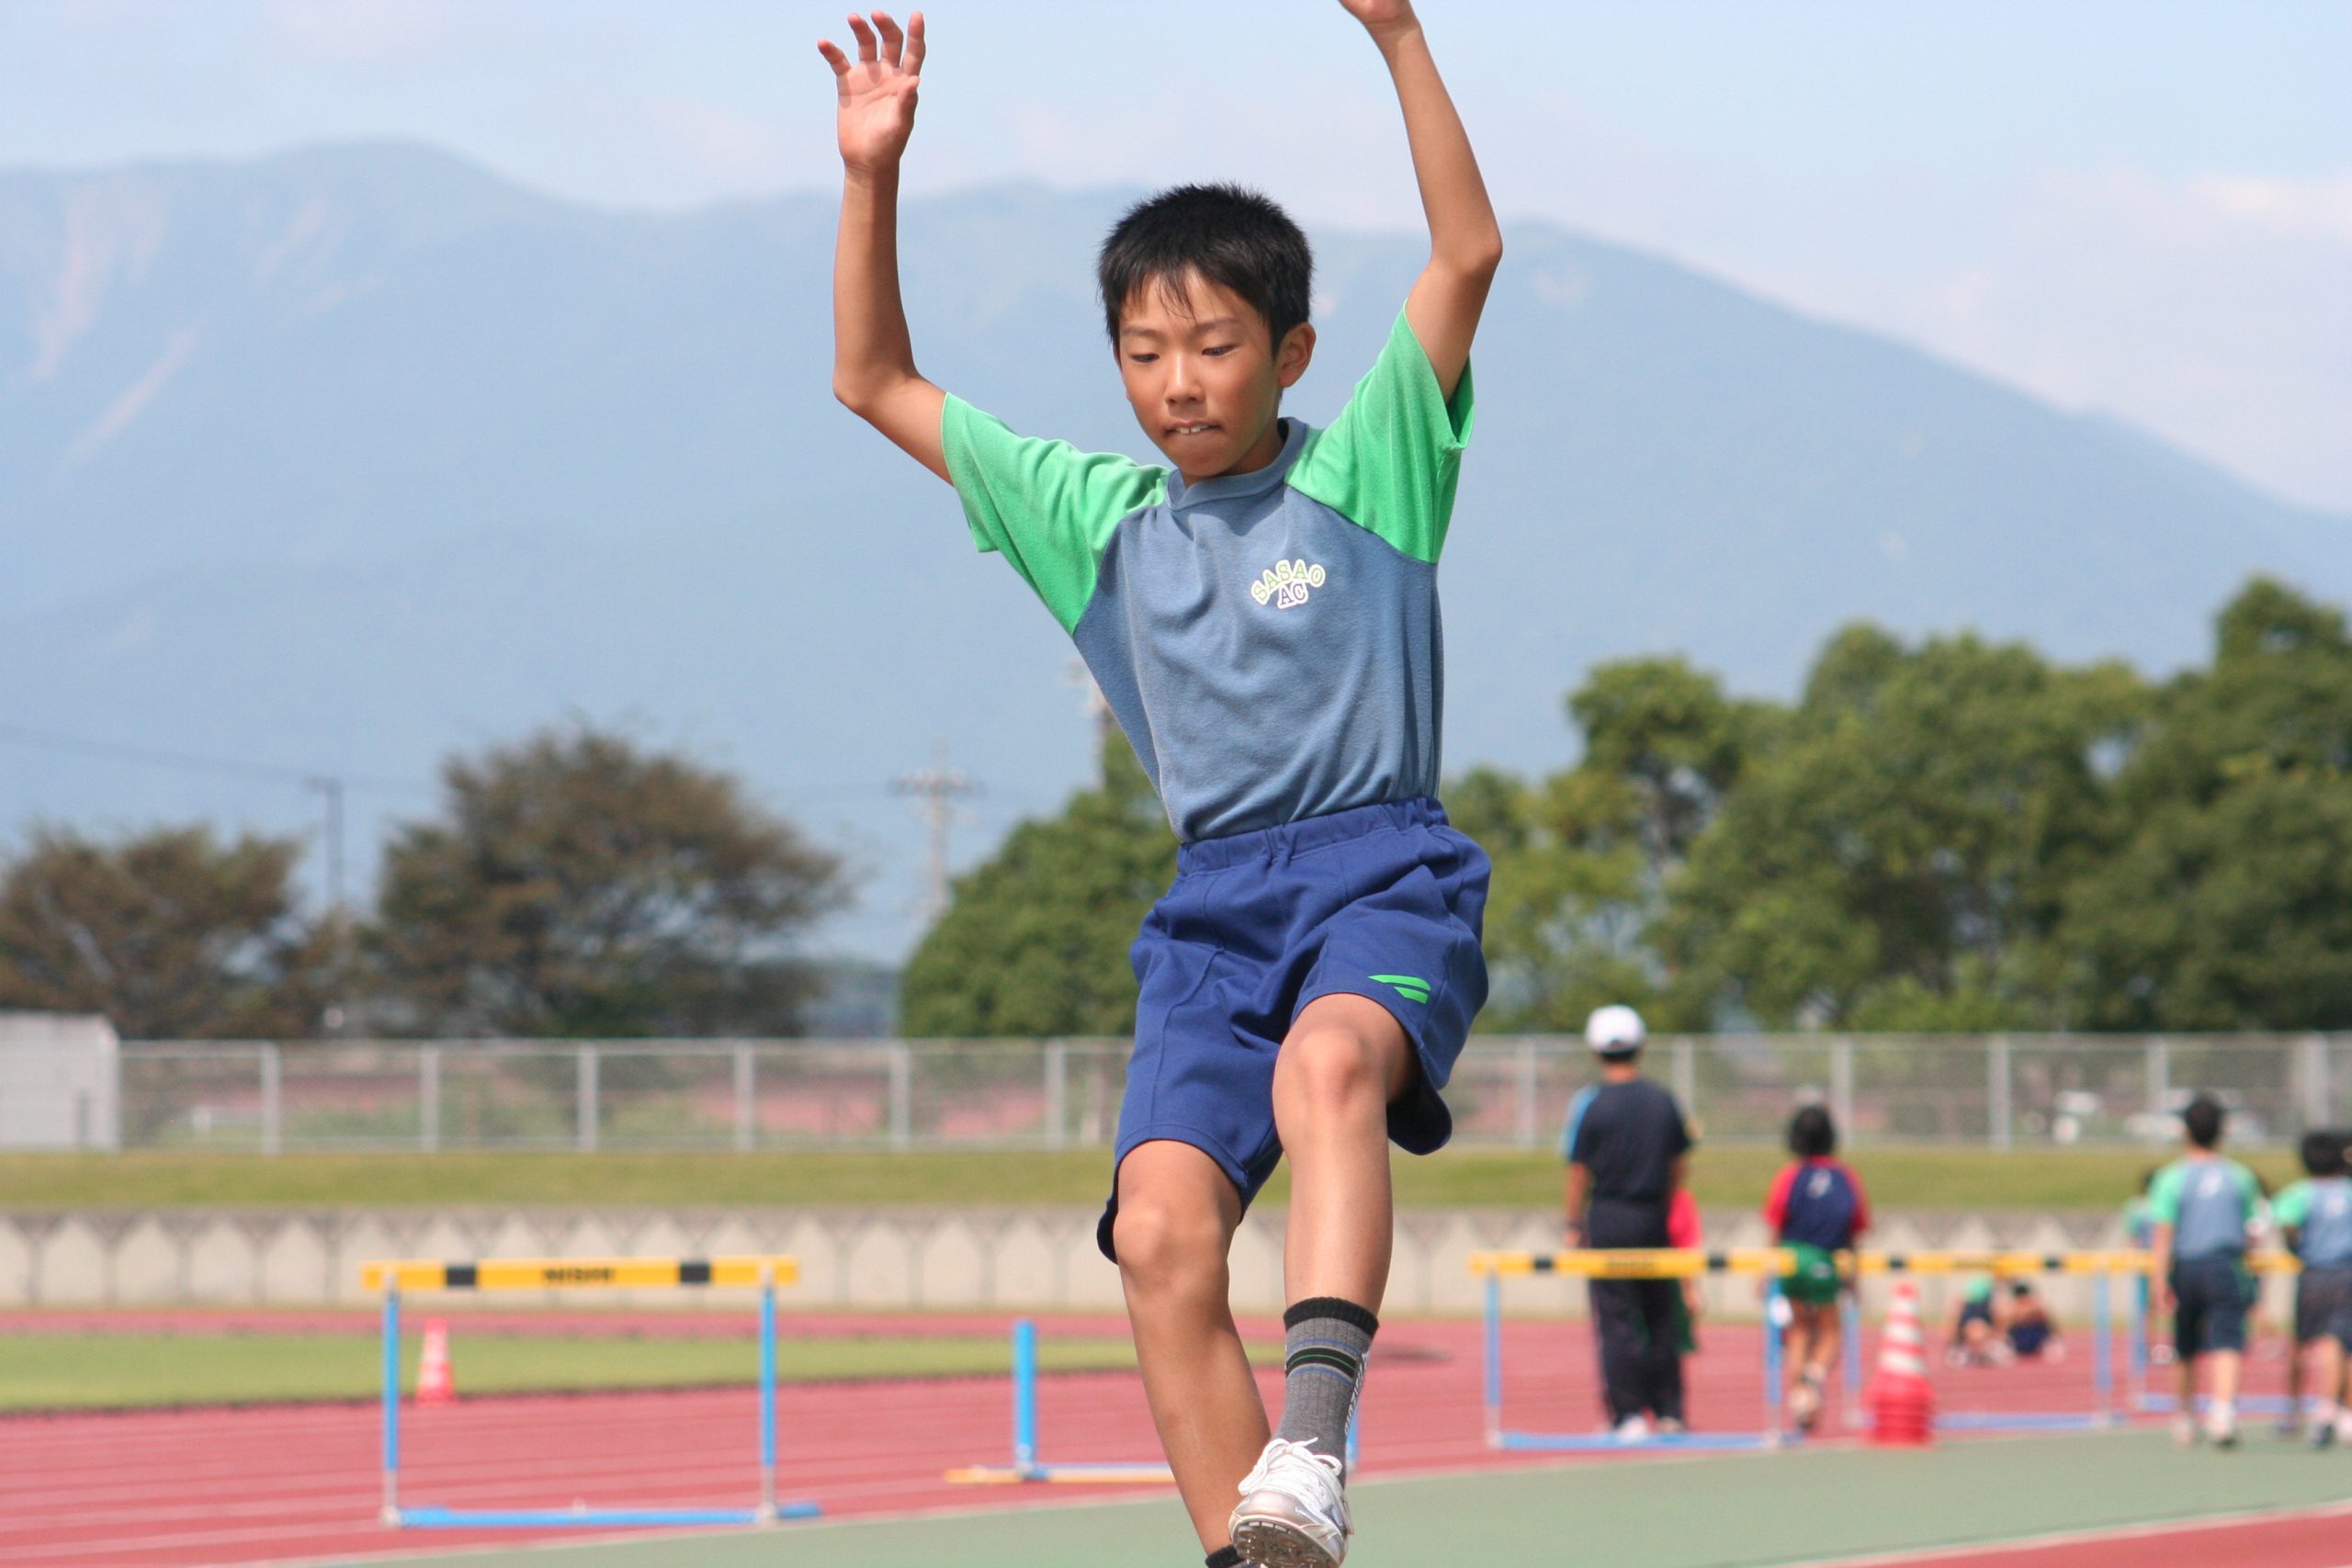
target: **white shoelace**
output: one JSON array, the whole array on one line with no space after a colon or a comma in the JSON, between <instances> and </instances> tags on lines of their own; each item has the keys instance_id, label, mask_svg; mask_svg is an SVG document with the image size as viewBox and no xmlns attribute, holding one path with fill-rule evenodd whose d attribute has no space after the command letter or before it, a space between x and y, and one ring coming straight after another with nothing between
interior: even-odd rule
<instances>
[{"instance_id":1,"label":"white shoelace","mask_svg":"<svg viewBox=\"0 0 2352 1568\"><path fill-rule=\"evenodd\" d=\"M1275 1490L1308 1505L1334 1521L1344 1519L1343 1464L1339 1459L1317 1451L1307 1444L1277 1438L1272 1440L1239 1489L1244 1495L1262 1490Z\"/></svg>"}]
</instances>

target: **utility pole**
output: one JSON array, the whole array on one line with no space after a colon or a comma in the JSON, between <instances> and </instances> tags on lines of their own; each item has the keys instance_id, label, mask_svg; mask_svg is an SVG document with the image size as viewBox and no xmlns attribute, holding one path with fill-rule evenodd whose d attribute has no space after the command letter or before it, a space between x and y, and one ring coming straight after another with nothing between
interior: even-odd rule
<instances>
[{"instance_id":1,"label":"utility pole","mask_svg":"<svg viewBox=\"0 0 2352 1568\"><path fill-rule=\"evenodd\" d=\"M928 825L930 838L925 897L921 910L924 927L934 924L948 906L949 837L956 798L976 795L978 787L970 778L952 771L948 765L948 742L943 738L935 742L932 768L900 777L890 785L893 793L918 797L919 808Z\"/></svg>"},{"instance_id":2,"label":"utility pole","mask_svg":"<svg viewBox=\"0 0 2352 1568\"><path fill-rule=\"evenodd\" d=\"M345 783L339 776L315 775L305 779L305 787L322 795L325 816L324 850L327 914L339 919L344 907L345 802Z\"/></svg>"},{"instance_id":3,"label":"utility pole","mask_svg":"<svg viewBox=\"0 0 2352 1568\"><path fill-rule=\"evenodd\" d=\"M1092 741L1097 789L1106 784L1105 749L1119 738L1115 717L1107 701L1082 659L1073 659L1066 669L1066 683L1084 691L1083 710L1089 719Z\"/></svg>"},{"instance_id":4,"label":"utility pole","mask_svg":"<svg viewBox=\"0 0 2352 1568\"><path fill-rule=\"evenodd\" d=\"M328 1034L342 1034L350 1017L342 990L348 973L350 927L345 901L345 781L337 775L315 775L304 779L304 786L322 796L325 816L323 850L325 864L326 901L324 919L334 946L334 994L322 1020Z\"/></svg>"}]
</instances>

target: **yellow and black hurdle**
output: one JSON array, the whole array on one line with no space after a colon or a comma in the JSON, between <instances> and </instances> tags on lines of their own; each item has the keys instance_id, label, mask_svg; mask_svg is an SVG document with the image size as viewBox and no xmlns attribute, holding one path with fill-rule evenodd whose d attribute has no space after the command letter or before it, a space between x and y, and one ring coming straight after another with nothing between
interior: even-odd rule
<instances>
[{"instance_id":1,"label":"yellow and black hurdle","mask_svg":"<svg viewBox=\"0 0 2352 1568\"><path fill-rule=\"evenodd\" d=\"M1506 1421L1502 1287L1508 1277L1546 1275L1612 1280L1682 1280L1718 1274L1746 1275L1767 1281L1767 1309L1762 1364L1766 1425L1760 1431L1656 1434L1641 1441L1660 1447L1708 1450L1743 1450L1781 1446L1792 1438L1781 1417L1782 1348L1777 1324L1780 1284L1795 1268L1795 1255L1780 1247L1713 1251L1676 1249L1586 1249L1554 1253L1484 1252L1472 1255L1469 1270L1485 1280L1484 1406L1487 1442L1495 1449L1575 1451L1625 1447L1612 1433L1514 1430ZM1953 1430L2046 1431L2097 1429L2121 1420L2114 1368L2114 1280L2118 1276L2144 1278L2151 1259L2140 1251L2037 1252L1992 1248L1906 1251L1861 1250L1839 1255L1840 1269L1850 1282L1875 1276L1988 1274L1998 1280L2046 1273L2089 1276L2094 1290L2092 1409L2036 1412L1950 1412L1939 1417L1939 1426ZM1859 1424L1860 1411L1851 1405L1862 1385L1860 1317L1853 1291L1842 1298L1849 1424ZM2145 1367L2144 1314L2135 1310L2132 1342L2136 1372ZM2143 1377L2136 1389L2142 1407L2148 1407Z\"/></svg>"},{"instance_id":2,"label":"yellow and black hurdle","mask_svg":"<svg viewBox=\"0 0 2352 1568\"><path fill-rule=\"evenodd\" d=\"M710 1258L496 1258L475 1261L412 1260L368 1262L362 1268L363 1285L382 1302L382 1518L393 1528L487 1529L585 1525L665 1527L761 1524L817 1517L822 1510L813 1502L779 1502L777 1495L776 1290L797 1281L797 1261L788 1255ZM469 1509L402 1504L399 1494L401 1313L403 1293L440 1292L707 1288L755 1288L760 1292L758 1404L761 1489L758 1503L749 1507L653 1507Z\"/></svg>"}]
</instances>

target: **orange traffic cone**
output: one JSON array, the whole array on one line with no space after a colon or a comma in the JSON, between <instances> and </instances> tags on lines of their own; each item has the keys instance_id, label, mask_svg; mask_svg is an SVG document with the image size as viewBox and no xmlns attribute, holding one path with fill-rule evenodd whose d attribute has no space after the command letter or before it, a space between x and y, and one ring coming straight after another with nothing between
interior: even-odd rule
<instances>
[{"instance_id":1,"label":"orange traffic cone","mask_svg":"<svg viewBox=\"0 0 2352 1568\"><path fill-rule=\"evenodd\" d=\"M445 1320L435 1318L426 1321L424 1331L414 1402L420 1406L453 1404L457 1398L449 1350L447 1325Z\"/></svg>"},{"instance_id":2,"label":"orange traffic cone","mask_svg":"<svg viewBox=\"0 0 2352 1568\"><path fill-rule=\"evenodd\" d=\"M1933 1393L1927 1376L1917 1286L1905 1279L1895 1283L1892 1309L1883 1337L1878 1370L1867 1394L1871 1418L1871 1441L1876 1445L1927 1446L1932 1443L1934 1424Z\"/></svg>"}]
</instances>

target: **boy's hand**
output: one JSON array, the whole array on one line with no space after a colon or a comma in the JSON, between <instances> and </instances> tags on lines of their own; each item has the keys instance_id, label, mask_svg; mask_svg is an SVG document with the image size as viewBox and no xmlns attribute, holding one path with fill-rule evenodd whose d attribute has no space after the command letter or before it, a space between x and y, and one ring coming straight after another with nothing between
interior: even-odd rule
<instances>
[{"instance_id":1,"label":"boy's hand","mask_svg":"<svg viewBox=\"0 0 2352 1568\"><path fill-rule=\"evenodd\" d=\"M1340 0L1342 6L1374 33L1396 29L1411 25L1416 19L1409 0Z\"/></svg>"},{"instance_id":2,"label":"boy's hand","mask_svg":"<svg viewBox=\"0 0 2352 1568\"><path fill-rule=\"evenodd\" d=\"M904 28L888 14L877 10L868 18L853 14L847 18L859 51L854 63L831 41L820 41L819 50L835 73L839 96L838 139L844 164L854 172L871 173L894 167L904 152L914 121L921 73L926 51L923 14L915 11Z\"/></svg>"}]
</instances>

